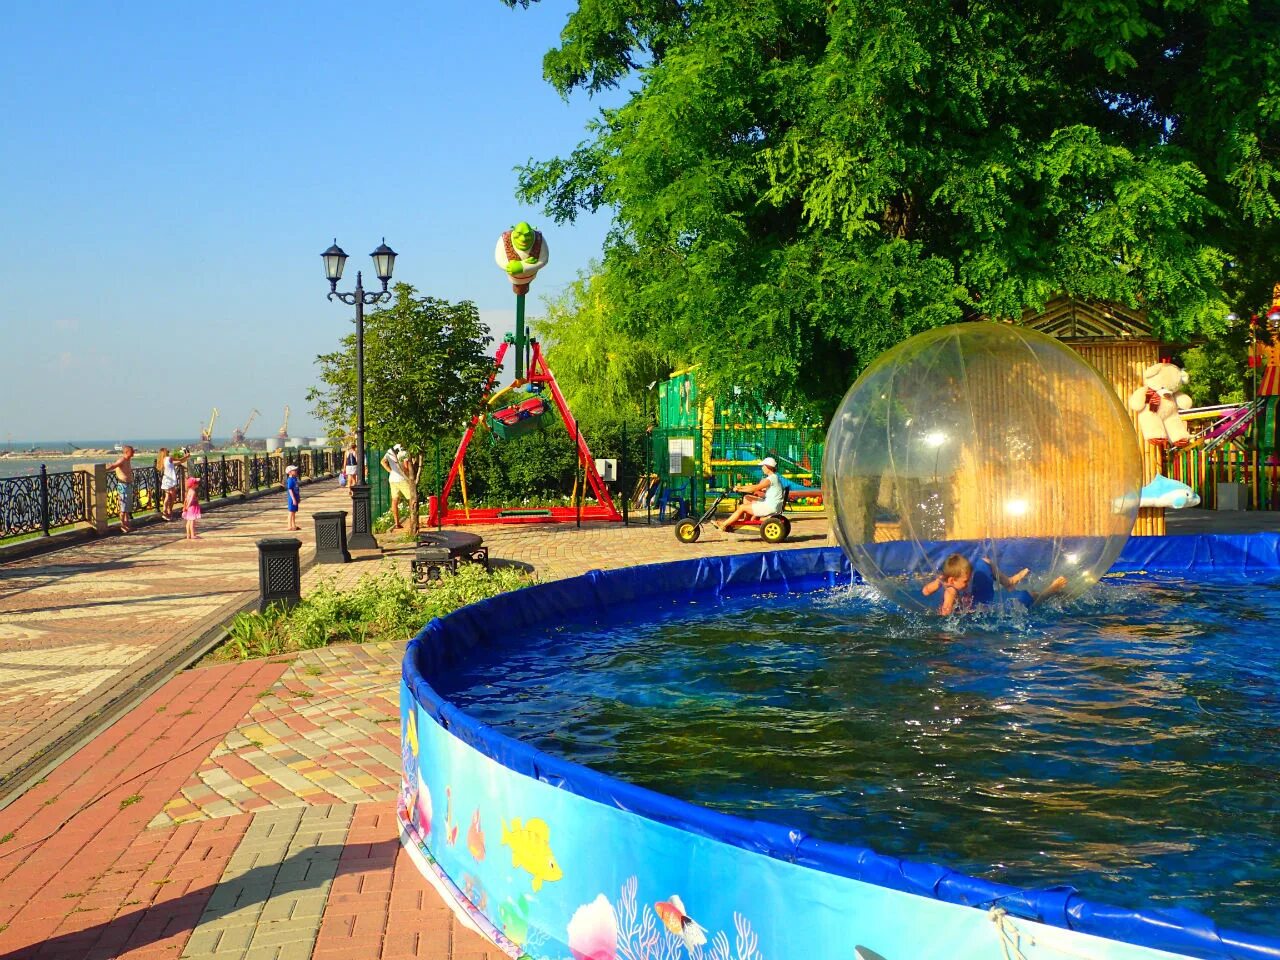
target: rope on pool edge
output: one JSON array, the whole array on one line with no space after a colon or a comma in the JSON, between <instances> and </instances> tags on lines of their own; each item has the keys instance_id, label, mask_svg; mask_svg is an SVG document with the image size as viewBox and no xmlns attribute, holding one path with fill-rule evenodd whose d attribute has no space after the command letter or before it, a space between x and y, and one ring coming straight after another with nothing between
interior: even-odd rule
<instances>
[{"instance_id":1,"label":"rope on pool edge","mask_svg":"<svg viewBox=\"0 0 1280 960\"><path fill-rule=\"evenodd\" d=\"M1000 907L992 907L988 912L988 916L995 924L1000 937L1000 942L1005 960L1027 960L1021 946L1022 933L1004 908ZM1029 938L1029 946L1035 946L1034 938Z\"/></svg>"}]
</instances>

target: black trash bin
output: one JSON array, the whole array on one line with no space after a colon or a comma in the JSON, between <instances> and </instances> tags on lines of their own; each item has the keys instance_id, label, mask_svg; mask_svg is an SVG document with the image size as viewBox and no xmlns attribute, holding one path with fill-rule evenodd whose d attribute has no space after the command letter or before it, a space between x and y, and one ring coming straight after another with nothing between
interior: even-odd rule
<instances>
[{"instance_id":1,"label":"black trash bin","mask_svg":"<svg viewBox=\"0 0 1280 960\"><path fill-rule=\"evenodd\" d=\"M314 514L316 550L314 562L324 564L341 564L351 562L351 557L348 548L346 526L347 511L322 511Z\"/></svg>"},{"instance_id":2,"label":"black trash bin","mask_svg":"<svg viewBox=\"0 0 1280 960\"><path fill-rule=\"evenodd\" d=\"M264 538L257 542L259 554L260 594L259 610L264 611L271 603L282 603L289 608L300 602L301 573L299 555L301 540L294 538Z\"/></svg>"}]
</instances>

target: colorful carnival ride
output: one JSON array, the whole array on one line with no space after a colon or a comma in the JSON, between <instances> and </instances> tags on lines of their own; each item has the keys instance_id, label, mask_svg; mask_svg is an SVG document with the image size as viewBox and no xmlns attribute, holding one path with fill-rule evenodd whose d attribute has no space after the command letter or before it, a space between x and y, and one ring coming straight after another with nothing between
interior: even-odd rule
<instances>
[{"instance_id":1,"label":"colorful carnival ride","mask_svg":"<svg viewBox=\"0 0 1280 960\"><path fill-rule=\"evenodd\" d=\"M1248 363L1253 372L1254 398L1246 402L1197 408L1182 412L1192 433L1193 443L1170 459L1169 475L1196 490L1206 507L1233 506L1246 509L1267 510L1280 509L1280 290L1265 318L1253 317ZM1220 492L1232 496L1234 503L1219 499Z\"/></svg>"},{"instance_id":2,"label":"colorful carnival ride","mask_svg":"<svg viewBox=\"0 0 1280 960\"><path fill-rule=\"evenodd\" d=\"M509 275L516 298L516 326L514 335L507 337L496 352L493 368L485 385L486 407L472 418L460 442L438 501L431 506L430 523L450 525L555 522L590 520L619 521L623 520L601 475L586 440L547 363L538 340L525 336L525 296L535 274L547 263L549 250L543 235L522 222L500 236L495 252L496 263ZM512 442L544 427L555 418L550 414L553 403L560 422L575 443L585 496L588 487L595 503L578 503L578 489L574 491L575 506L470 507L467 494L465 456L478 428L488 430L497 442ZM511 384L492 393L511 347L514 347L515 376ZM460 493L458 505L450 504L455 483ZM543 393L550 394L550 404Z\"/></svg>"}]
</instances>

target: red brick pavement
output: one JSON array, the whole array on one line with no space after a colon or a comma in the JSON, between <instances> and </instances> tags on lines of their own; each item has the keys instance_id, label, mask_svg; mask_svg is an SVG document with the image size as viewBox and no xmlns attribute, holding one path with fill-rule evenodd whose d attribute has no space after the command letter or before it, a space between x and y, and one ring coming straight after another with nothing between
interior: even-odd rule
<instances>
[{"instance_id":1,"label":"red brick pavement","mask_svg":"<svg viewBox=\"0 0 1280 960\"><path fill-rule=\"evenodd\" d=\"M220 740L283 673L285 663L258 661L236 666L202 669L177 676L0 813L0 949L7 956L37 956L35 946L45 943L38 955L48 958L98 955L117 955L119 938L148 946L138 956L177 956L172 948L189 935L248 819L236 818L139 835Z\"/></svg>"},{"instance_id":2,"label":"red brick pavement","mask_svg":"<svg viewBox=\"0 0 1280 960\"><path fill-rule=\"evenodd\" d=\"M398 842L394 804L368 803L357 806L344 851L328 899L312 960L407 960L413 958L464 960L507 960L504 952L461 924L420 873Z\"/></svg>"}]
</instances>

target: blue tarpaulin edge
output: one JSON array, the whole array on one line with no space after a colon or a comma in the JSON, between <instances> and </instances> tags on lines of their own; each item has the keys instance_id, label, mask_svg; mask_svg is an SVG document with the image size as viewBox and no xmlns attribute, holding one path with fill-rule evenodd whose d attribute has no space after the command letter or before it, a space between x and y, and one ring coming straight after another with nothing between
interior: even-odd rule
<instances>
[{"instance_id":1,"label":"blue tarpaulin edge","mask_svg":"<svg viewBox=\"0 0 1280 960\"><path fill-rule=\"evenodd\" d=\"M1058 927L1189 956L1228 960L1280 960L1280 938L1222 929L1206 916L1178 909L1136 910L1094 903L1068 887L1022 889L968 876L938 865L908 861L861 848L830 843L778 825L719 813L630 784L536 749L480 723L437 694L426 678L440 675L466 651L502 633L581 616L586 610L607 618L611 609L650 600L773 590L802 590L848 582L856 576L840 549L812 548L697 559L600 571L495 596L430 622L408 643L402 666L403 679L426 714L463 742L511 770L600 803L747 850L833 874L947 902L982 908L1001 907L1013 915ZM1280 576L1280 534L1131 537L1112 572L1249 577Z\"/></svg>"}]
</instances>

